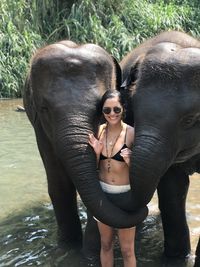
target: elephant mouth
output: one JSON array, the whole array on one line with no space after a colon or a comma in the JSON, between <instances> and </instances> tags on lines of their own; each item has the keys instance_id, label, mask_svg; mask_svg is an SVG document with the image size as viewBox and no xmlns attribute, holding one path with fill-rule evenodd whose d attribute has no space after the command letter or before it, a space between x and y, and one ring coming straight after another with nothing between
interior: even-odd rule
<instances>
[{"instance_id":1,"label":"elephant mouth","mask_svg":"<svg viewBox=\"0 0 200 267\"><path fill-rule=\"evenodd\" d=\"M175 162L176 163L181 163L186 161L195 155L199 153L200 153L200 144L197 146L193 146L185 149L179 152L176 157Z\"/></svg>"}]
</instances>

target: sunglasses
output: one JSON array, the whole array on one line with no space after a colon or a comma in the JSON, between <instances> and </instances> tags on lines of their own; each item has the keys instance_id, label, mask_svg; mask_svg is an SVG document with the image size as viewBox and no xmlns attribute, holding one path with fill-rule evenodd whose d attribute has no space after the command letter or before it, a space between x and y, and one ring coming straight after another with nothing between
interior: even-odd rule
<instances>
[{"instance_id":1,"label":"sunglasses","mask_svg":"<svg viewBox=\"0 0 200 267\"><path fill-rule=\"evenodd\" d=\"M110 114L112 110L113 110L115 114L118 114L122 112L122 108L116 106L112 108L108 107L104 107L102 110L103 113L108 115L109 114Z\"/></svg>"}]
</instances>

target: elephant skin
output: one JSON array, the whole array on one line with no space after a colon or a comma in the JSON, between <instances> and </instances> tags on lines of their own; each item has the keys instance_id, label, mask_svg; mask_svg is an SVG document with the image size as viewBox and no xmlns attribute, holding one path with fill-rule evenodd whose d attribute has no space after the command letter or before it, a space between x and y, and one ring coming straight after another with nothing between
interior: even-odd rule
<instances>
[{"instance_id":1,"label":"elephant skin","mask_svg":"<svg viewBox=\"0 0 200 267\"><path fill-rule=\"evenodd\" d=\"M92 132L96 133L98 127L99 115L98 105L101 97L107 89L117 89L121 83L121 73L120 68L115 59L108 54L105 50L97 45L91 44L79 45L70 41L63 41L46 46L38 50L33 57L31 61L30 68L25 84L24 95L24 106L28 117L35 131L38 148L46 171L48 186L48 192L53 205L58 226L59 246L65 245L74 246L82 244L82 234L81 225L77 210L77 200L76 189L84 203L92 215L100 220L110 225L116 224L125 227L135 225L143 220L147 215L147 209L145 208L136 212L128 212L119 208L108 200L100 187L98 179L98 173L96 169L96 157L94 151L88 144L88 134ZM88 226L87 231L91 236L90 226Z\"/></svg>"},{"instance_id":2,"label":"elephant skin","mask_svg":"<svg viewBox=\"0 0 200 267\"><path fill-rule=\"evenodd\" d=\"M122 88L129 101L128 108L127 122L135 126L135 141L133 147L130 172L132 192L131 200L135 209L141 208L147 205L151 199L156 189L158 190L159 206L163 225L164 235L164 252L167 257L187 257L190 252L190 246L189 231L186 218L185 204L189 185L189 176L195 172L200 172L200 41L182 32L172 31L168 32L164 32L153 38L146 41L124 57L120 64L122 69L123 83ZM196 254L199 255L199 247Z\"/></svg>"},{"instance_id":3,"label":"elephant skin","mask_svg":"<svg viewBox=\"0 0 200 267\"><path fill-rule=\"evenodd\" d=\"M199 239L196 251L196 256L195 263L194 267L200 267L200 239Z\"/></svg>"}]
</instances>

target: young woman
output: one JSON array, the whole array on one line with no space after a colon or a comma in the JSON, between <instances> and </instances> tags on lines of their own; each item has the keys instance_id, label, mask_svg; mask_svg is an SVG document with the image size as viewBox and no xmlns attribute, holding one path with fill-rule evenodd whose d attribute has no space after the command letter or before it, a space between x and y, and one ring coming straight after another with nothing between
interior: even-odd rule
<instances>
[{"instance_id":1,"label":"young woman","mask_svg":"<svg viewBox=\"0 0 200 267\"><path fill-rule=\"evenodd\" d=\"M100 184L104 192L111 194L122 194L130 190L129 177L129 169L131 149L134 139L134 128L124 123L122 119L124 111L122 98L119 92L108 90L103 96L101 100L101 105L102 113L106 122L106 123L99 126L98 139L92 134L89 135L89 143L93 148L97 156L97 163L99 167L99 174ZM114 265L113 247L114 239L114 233L115 229L98 221L97 222L101 238L101 247L100 258L102 267L113 267ZM119 237L120 246L124 263L124 267L136 267L136 260L134 250L135 227L127 229L117 229L118 239Z\"/></svg>"}]
</instances>

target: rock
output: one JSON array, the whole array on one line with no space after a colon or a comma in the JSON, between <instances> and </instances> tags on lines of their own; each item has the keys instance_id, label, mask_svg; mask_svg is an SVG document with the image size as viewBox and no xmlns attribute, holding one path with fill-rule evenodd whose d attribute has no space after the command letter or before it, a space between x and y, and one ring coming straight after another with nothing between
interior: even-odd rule
<instances>
[{"instance_id":1,"label":"rock","mask_svg":"<svg viewBox=\"0 0 200 267\"><path fill-rule=\"evenodd\" d=\"M16 109L17 112L25 112L25 108L19 105L18 105Z\"/></svg>"}]
</instances>

